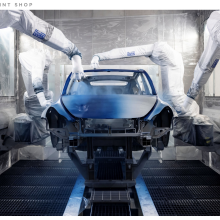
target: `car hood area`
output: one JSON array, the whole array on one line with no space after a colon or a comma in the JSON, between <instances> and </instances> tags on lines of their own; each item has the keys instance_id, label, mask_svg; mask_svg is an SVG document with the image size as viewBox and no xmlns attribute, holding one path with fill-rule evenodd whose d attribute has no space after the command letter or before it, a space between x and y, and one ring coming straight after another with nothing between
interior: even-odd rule
<instances>
[{"instance_id":1,"label":"car hood area","mask_svg":"<svg viewBox=\"0 0 220 220\"><path fill-rule=\"evenodd\" d=\"M145 116L153 107L156 103L157 97L156 95L65 95L61 98L63 104L68 111L74 116L80 118L90 118L105 119L128 118L137 118Z\"/></svg>"}]
</instances>

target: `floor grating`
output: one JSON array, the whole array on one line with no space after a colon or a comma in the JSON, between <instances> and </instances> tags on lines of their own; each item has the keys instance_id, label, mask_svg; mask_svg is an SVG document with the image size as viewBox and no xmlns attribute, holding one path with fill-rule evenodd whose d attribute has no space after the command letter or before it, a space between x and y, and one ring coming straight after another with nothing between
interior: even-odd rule
<instances>
[{"instance_id":1,"label":"floor grating","mask_svg":"<svg viewBox=\"0 0 220 220\"><path fill-rule=\"evenodd\" d=\"M185 216L206 216L207 214L207 213L201 205L195 200L186 199L182 200L172 200L168 201L170 205L171 205L173 209L176 214L176 215Z\"/></svg>"},{"instance_id":2,"label":"floor grating","mask_svg":"<svg viewBox=\"0 0 220 220\"><path fill-rule=\"evenodd\" d=\"M169 201L163 200L158 200L154 201L154 204L157 210L158 214L158 215L167 216L176 216L176 214L173 209L171 205L167 202Z\"/></svg>"},{"instance_id":3,"label":"floor grating","mask_svg":"<svg viewBox=\"0 0 220 220\"><path fill-rule=\"evenodd\" d=\"M60 163L57 161L19 161L6 171L0 175L0 216L18 215L55 216L63 215L67 203L79 173L71 161L63 161ZM220 175L199 161L164 161L161 163L158 161L147 161L142 173L143 178L157 210L158 214L163 216L196 216L201 215L220 216ZM102 204L98 206L93 206L93 213L96 215L130 215L128 204Z\"/></svg>"},{"instance_id":4,"label":"floor grating","mask_svg":"<svg viewBox=\"0 0 220 220\"><path fill-rule=\"evenodd\" d=\"M159 215L164 216L208 216L206 215L215 216L220 216L220 175L199 161L164 161L161 163L158 161L147 161L144 168L141 173Z\"/></svg>"},{"instance_id":5,"label":"floor grating","mask_svg":"<svg viewBox=\"0 0 220 220\"><path fill-rule=\"evenodd\" d=\"M8 216L12 215L13 212L17 212L15 211L19 209L19 208L23 202L23 200L21 199L0 199L0 216Z\"/></svg>"},{"instance_id":6,"label":"floor grating","mask_svg":"<svg viewBox=\"0 0 220 220\"><path fill-rule=\"evenodd\" d=\"M200 199L198 200L197 200L200 204L202 206L205 208L209 216L210 215L220 215L220 199Z\"/></svg>"},{"instance_id":7,"label":"floor grating","mask_svg":"<svg viewBox=\"0 0 220 220\"><path fill-rule=\"evenodd\" d=\"M156 176L155 178L157 182L157 184L162 186L163 185L180 185L180 182L178 178L174 176Z\"/></svg>"},{"instance_id":8,"label":"floor grating","mask_svg":"<svg viewBox=\"0 0 220 220\"><path fill-rule=\"evenodd\" d=\"M214 199L219 197L219 195L209 186L187 186L188 191L190 191L193 196L197 199L201 199L214 198Z\"/></svg>"},{"instance_id":9,"label":"floor grating","mask_svg":"<svg viewBox=\"0 0 220 220\"><path fill-rule=\"evenodd\" d=\"M0 175L0 186L10 186L18 180L20 176L16 175L9 175L3 176L5 175Z\"/></svg>"},{"instance_id":10,"label":"floor grating","mask_svg":"<svg viewBox=\"0 0 220 220\"><path fill-rule=\"evenodd\" d=\"M18 198L23 199L28 198L28 197L35 188L35 186L10 186L5 189L2 189L2 187L0 187L0 191L2 191L2 193L0 195L0 199L13 199L11 198L16 199L20 199Z\"/></svg>"},{"instance_id":11,"label":"floor grating","mask_svg":"<svg viewBox=\"0 0 220 220\"><path fill-rule=\"evenodd\" d=\"M79 173L72 161L63 161L60 163L57 161L18 161L9 169L0 175L0 216L34 216L32 215L41 216L62 216L64 212L78 175Z\"/></svg>"}]
</instances>

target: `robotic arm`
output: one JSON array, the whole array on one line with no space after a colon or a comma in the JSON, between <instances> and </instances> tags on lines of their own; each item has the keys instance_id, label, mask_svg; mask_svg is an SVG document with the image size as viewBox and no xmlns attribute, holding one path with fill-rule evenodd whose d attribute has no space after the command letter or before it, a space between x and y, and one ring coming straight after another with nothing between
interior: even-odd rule
<instances>
[{"instance_id":1,"label":"robotic arm","mask_svg":"<svg viewBox=\"0 0 220 220\"><path fill-rule=\"evenodd\" d=\"M185 98L183 81L184 67L181 54L176 51L172 48L165 42L158 42L154 44L133 47L121 48L114 49L108 52L100 53L94 55L91 64L91 68L98 68L99 64L99 61L112 59L116 59L133 57L142 56L149 57L151 60L153 62L161 67L162 86L163 92L163 100L170 104L177 112L179 114L183 114L183 110L182 108L183 102ZM188 112L184 112L184 115L189 115L193 116L199 112L199 107L195 101L193 100L192 106L190 108Z\"/></svg>"},{"instance_id":2,"label":"robotic arm","mask_svg":"<svg viewBox=\"0 0 220 220\"><path fill-rule=\"evenodd\" d=\"M186 111L190 108L191 104L194 100L198 94L200 90L208 80L210 76L217 64L219 60L220 56L220 11L214 11L210 16L210 17L207 21L207 27L209 31L210 34L207 46L203 52L201 57L194 71L194 76L190 89L188 90L187 97L185 98L183 107L184 107Z\"/></svg>"},{"instance_id":3,"label":"robotic arm","mask_svg":"<svg viewBox=\"0 0 220 220\"><path fill-rule=\"evenodd\" d=\"M44 51L46 52L36 49L31 49L31 50L19 54L19 60L21 64L22 68L22 74L28 96L30 96L36 94L41 106L44 107L48 107L51 103L52 100L45 100L44 89L46 93L48 89L47 74L48 70L52 60L50 56L49 51Z\"/></svg>"},{"instance_id":4,"label":"robotic arm","mask_svg":"<svg viewBox=\"0 0 220 220\"><path fill-rule=\"evenodd\" d=\"M184 69L181 55L170 47L164 43L157 43L149 45L143 46L133 47L114 49L108 52L101 53L99 54L95 54L91 62L91 66L94 68L98 68L99 61L110 59L115 59L127 57L138 56L144 56L148 57L155 63L161 66L161 71L163 92L163 96L164 100L171 104L176 110L179 115L186 116L195 116L199 114L199 108L197 104L194 100L198 94L200 90L208 80L210 76L217 64L220 58L220 11L214 11L210 16L207 22L207 26L210 33L208 43L194 71L194 77L190 88L186 96L183 91L183 84L182 80Z\"/></svg>"},{"instance_id":5,"label":"robotic arm","mask_svg":"<svg viewBox=\"0 0 220 220\"><path fill-rule=\"evenodd\" d=\"M141 56L146 56L148 57L152 55L154 47L154 44L149 44L151 45L145 45L133 47L120 48L114 49L110 51L96 54L94 55L92 60L91 63L91 67L94 68L98 68L99 66L99 61L115 59L125 58Z\"/></svg>"},{"instance_id":6,"label":"robotic arm","mask_svg":"<svg viewBox=\"0 0 220 220\"><path fill-rule=\"evenodd\" d=\"M81 54L77 47L70 41L66 38L64 34L60 30L37 17L33 13L29 11L4 10L0 10L0 28L11 27L27 35L40 42L66 54L72 62L72 80L80 80L84 75L84 74L81 62ZM45 99L44 94L42 92L38 92L43 88L40 88L40 84L42 84L42 68L44 69L45 64L41 63L37 66L37 62L44 62L42 58L43 57L31 56L34 61L30 61L30 59L23 54L19 58L22 65L24 65L25 60L29 60L31 64L31 66L33 77L33 84L36 95L37 93L39 98L41 97ZM38 67L41 66L43 68Z\"/></svg>"}]
</instances>

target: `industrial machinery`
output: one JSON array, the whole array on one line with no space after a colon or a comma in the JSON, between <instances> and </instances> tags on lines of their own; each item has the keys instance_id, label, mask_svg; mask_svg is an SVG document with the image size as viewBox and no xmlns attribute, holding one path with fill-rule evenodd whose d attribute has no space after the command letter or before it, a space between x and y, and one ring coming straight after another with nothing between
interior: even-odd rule
<instances>
[{"instance_id":1,"label":"industrial machinery","mask_svg":"<svg viewBox=\"0 0 220 220\"><path fill-rule=\"evenodd\" d=\"M71 73L67 79L59 101L51 106L43 112L42 117L46 119L47 123L47 130L50 131L53 147L59 150L67 150L69 156L85 179L85 185L89 187L131 187L135 185L135 180L138 175L151 154L151 145L158 150L162 150L168 145L169 137L169 131L172 130L172 124L173 110L169 105L159 99L151 79L145 70L104 69L98 70L85 70L86 77L79 82L71 79ZM87 151L87 158L84 164L77 155L78 151ZM132 151L139 151L143 150L142 155L138 162L132 157Z\"/></svg>"}]
</instances>

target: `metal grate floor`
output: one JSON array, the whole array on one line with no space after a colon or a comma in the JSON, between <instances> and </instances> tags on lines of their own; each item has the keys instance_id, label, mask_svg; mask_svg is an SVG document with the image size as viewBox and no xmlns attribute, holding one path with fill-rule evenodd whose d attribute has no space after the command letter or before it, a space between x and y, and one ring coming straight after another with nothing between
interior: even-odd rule
<instances>
[{"instance_id":1,"label":"metal grate floor","mask_svg":"<svg viewBox=\"0 0 220 220\"><path fill-rule=\"evenodd\" d=\"M44 216L49 215L58 216L63 214L70 196L79 172L71 161L63 161L59 164L58 161L19 161L8 170L0 175L0 216L21 215L29 215ZM163 164L156 161L148 161L142 171L142 175L159 215L180 216L190 216L194 215L213 216L220 216L220 175L199 161L163 161ZM92 215L126 216L131 214L130 213L128 204L120 203L117 204L113 203L93 203ZM111 173L114 177L114 168ZM104 176L104 169L102 175ZM110 177L107 175L107 179Z\"/></svg>"},{"instance_id":2,"label":"metal grate floor","mask_svg":"<svg viewBox=\"0 0 220 220\"><path fill-rule=\"evenodd\" d=\"M220 216L220 175L199 161L163 161L163 163L159 163L159 161L147 161L142 173L143 178L159 215L164 216L208 216L213 215Z\"/></svg>"},{"instance_id":3,"label":"metal grate floor","mask_svg":"<svg viewBox=\"0 0 220 220\"><path fill-rule=\"evenodd\" d=\"M0 215L3 216L34 216L32 215L41 216L62 216L64 212L78 175L79 173L72 161L63 161L60 163L57 161L19 161L9 169L0 175Z\"/></svg>"}]
</instances>

